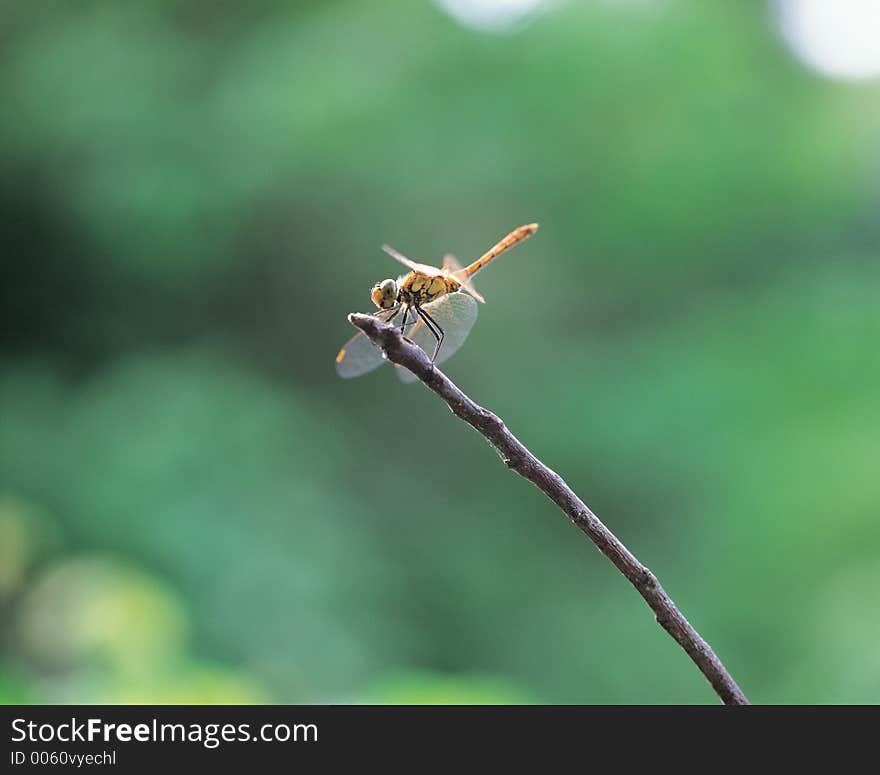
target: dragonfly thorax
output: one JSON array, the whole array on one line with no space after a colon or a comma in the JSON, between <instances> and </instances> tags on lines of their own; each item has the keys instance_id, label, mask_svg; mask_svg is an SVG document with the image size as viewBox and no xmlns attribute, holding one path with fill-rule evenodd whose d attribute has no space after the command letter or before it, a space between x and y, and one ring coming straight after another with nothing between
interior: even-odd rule
<instances>
[{"instance_id":1,"label":"dragonfly thorax","mask_svg":"<svg viewBox=\"0 0 880 775\"><path fill-rule=\"evenodd\" d=\"M376 284L371 291L371 297L375 305L380 309L389 309L394 306L397 302L399 290L397 282L392 279L386 279Z\"/></svg>"},{"instance_id":2,"label":"dragonfly thorax","mask_svg":"<svg viewBox=\"0 0 880 775\"><path fill-rule=\"evenodd\" d=\"M399 299L401 303L411 306L420 306L436 300L445 294L457 291L461 286L459 282L451 277L443 275L429 275L413 271L406 276L400 284Z\"/></svg>"}]
</instances>

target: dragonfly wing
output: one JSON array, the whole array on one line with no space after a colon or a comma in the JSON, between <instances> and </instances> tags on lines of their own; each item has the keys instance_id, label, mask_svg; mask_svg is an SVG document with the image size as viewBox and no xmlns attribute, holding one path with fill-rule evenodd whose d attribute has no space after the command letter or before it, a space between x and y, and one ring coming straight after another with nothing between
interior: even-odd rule
<instances>
[{"instance_id":1,"label":"dragonfly wing","mask_svg":"<svg viewBox=\"0 0 880 775\"><path fill-rule=\"evenodd\" d=\"M465 342L477 318L478 304L467 294L453 291L424 306L425 310L444 332L444 339L435 363L440 364L453 355ZM433 354L436 344L436 339L425 324L420 318L407 334L408 338L422 348L429 356ZM399 366L396 371L402 381L411 382L417 379L408 369Z\"/></svg>"},{"instance_id":2,"label":"dragonfly wing","mask_svg":"<svg viewBox=\"0 0 880 775\"><path fill-rule=\"evenodd\" d=\"M360 376L374 370L386 362L382 350L373 344L371 340L362 332L358 332L347 341L340 350L336 358L336 371L342 378L352 378ZM387 321L387 316L375 315ZM397 313L393 317L399 317Z\"/></svg>"},{"instance_id":3,"label":"dragonfly wing","mask_svg":"<svg viewBox=\"0 0 880 775\"><path fill-rule=\"evenodd\" d=\"M485 302L484 298L475 288L472 282L468 279L463 267L457 259L451 254L445 254L443 261L443 268L449 275L453 275L462 285L468 293L481 303Z\"/></svg>"},{"instance_id":4,"label":"dragonfly wing","mask_svg":"<svg viewBox=\"0 0 880 775\"><path fill-rule=\"evenodd\" d=\"M359 332L346 342L340 350L336 358L336 370L339 376L345 378L354 378L372 371L382 365L384 361L382 351L372 343L363 332Z\"/></svg>"},{"instance_id":5,"label":"dragonfly wing","mask_svg":"<svg viewBox=\"0 0 880 775\"><path fill-rule=\"evenodd\" d=\"M382 250L410 269L429 276L441 276L443 273L441 269L413 261L403 255L388 245L383 245Z\"/></svg>"}]
</instances>

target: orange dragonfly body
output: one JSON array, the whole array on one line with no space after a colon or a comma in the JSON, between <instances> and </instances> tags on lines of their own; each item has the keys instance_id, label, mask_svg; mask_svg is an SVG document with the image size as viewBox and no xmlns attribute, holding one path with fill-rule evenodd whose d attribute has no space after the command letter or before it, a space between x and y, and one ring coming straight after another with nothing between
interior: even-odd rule
<instances>
[{"instance_id":1,"label":"orange dragonfly body","mask_svg":"<svg viewBox=\"0 0 880 775\"><path fill-rule=\"evenodd\" d=\"M385 244L383 250L408 268L410 272L396 280L386 279L376 284L371 291L371 297L378 310L375 315L385 322L392 322L401 315L400 328L411 340L429 353L433 344L432 362L439 363L447 359L464 343L477 317L477 302L485 301L473 286L471 280L475 274L504 252L532 235L538 228L538 224L528 224L514 230L468 266L462 267L451 255L447 255L439 268L412 261ZM336 357L336 370L341 377L351 378L370 372L385 362L381 351L360 331L344 345ZM405 368L399 368L398 373L403 381L412 381L416 378Z\"/></svg>"}]
</instances>

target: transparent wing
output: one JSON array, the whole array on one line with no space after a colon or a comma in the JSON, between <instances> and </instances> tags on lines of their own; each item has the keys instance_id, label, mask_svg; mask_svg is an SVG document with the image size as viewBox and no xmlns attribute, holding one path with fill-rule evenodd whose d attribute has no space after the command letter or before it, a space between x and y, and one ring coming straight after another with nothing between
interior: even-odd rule
<instances>
[{"instance_id":1,"label":"transparent wing","mask_svg":"<svg viewBox=\"0 0 880 775\"><path fill-rule=\"evenodd\" d=\"M462 265L453 254L444 254L442 265L443 269L448 270L450 273L456 271L463 269Z\"/></svg>"},{"instance_id":2,"label":"transparent wing","mask_svg":"<svg viewBox=\"0 0 880 775\"><path fill-rule=\"evenodd\" d=\"M336 370L339 376L346 378L352 378L360 376L374 370L386 362L381 349L373 344L371 340L362 332L358 332L343 345L336 357ZM374 316L387 321L387 315L378 314ZM399 313L393 316L398 317Z\"/></svg>"},{"instance_id":3,"label":"transparent wing","mask_svg":"<svg viewBox=\"0 0 880 775\"><path fill-rule=\"evenodd\" d=\"M453 355L462 345L467 338L477 318L478 304L466 293L452 292L429 304L424 305L424 309L444 331L444 339L435 363L440 364ZM420 318L417 323L407 333L408 338L418 345L430 356L435 351L436 339ZM417 379L410 371L399 366L396 370L401 380L408 383Z\"/></svg>"},{"instance_id":4,"label":"transparent wing","mask_svg":"<svg viewBox=\"0 0 880 775\"><path fill-rule=\"evenodd\" d=\"M447 273L451 275L457 272L460 274L456 277L468 293L478 301L484 303L485 299L474 287L472 282L467 278L463 267L453 254L445 254L443 261L443 269Z\"/></svg>"},{"instance_id":5,"label":"transparent wing","mask_svg":"<svg viewBox=\"0 0 880 775\"><path fill-rule=\"evenodd\" d=\"M430 276L439 276L443 275L443 271L439 268L415 262L409 259L388 245L383 245L382 250L410 269Z\"/></svg>"}]
</instances>

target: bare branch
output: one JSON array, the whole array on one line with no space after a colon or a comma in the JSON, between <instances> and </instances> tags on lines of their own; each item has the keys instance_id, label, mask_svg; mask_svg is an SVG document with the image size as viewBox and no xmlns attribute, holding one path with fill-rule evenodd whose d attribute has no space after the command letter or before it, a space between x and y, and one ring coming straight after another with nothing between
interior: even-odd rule
<instances>
[{"instance_id":1,"label":"bare branch","mask_svg":"<svg viewBox=\"0 0 880 775\"><path fill-rule=\"evenodd\" d=\"M591 511L568 486L562 478L537 459L508 429L499 417L474 402L433 365L422 349L404 339L396 327L384 323L371 315L352 313L348 320L382 348L391 362L406 367L428 387L446 401L453 413L480 432L499 452L505 464L542 490L599 549L633 585L655 614L657 621L685 651L703 674L724 703L730 705L746 705L748 700L709 645L688 622L665 591L653 573L641 563Z\"/></svg>"}]
</instances>

